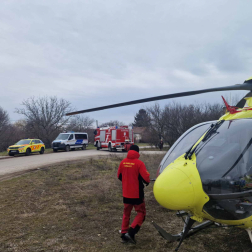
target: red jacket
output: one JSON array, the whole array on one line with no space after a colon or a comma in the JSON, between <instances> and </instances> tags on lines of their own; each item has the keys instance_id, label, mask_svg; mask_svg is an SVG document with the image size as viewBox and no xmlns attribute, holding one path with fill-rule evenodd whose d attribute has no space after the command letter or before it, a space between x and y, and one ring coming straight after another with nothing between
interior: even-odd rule
<instances>
[{"instance_id":1,"label":"red jacket","mask_svg":"<svg viewBox=\"0 0 252 252\"><path fill-rule=\"evenodd\" d=\"M144 197L143 192L143 182L147 184L150 183L150 175L146 168L144 163L140 160L137 159L140 157L140 154L134 150L130 150L127 155L127 156L128 157L121 161L120 165L118 169L118 173L117 175L118 179L122 180L122 185L123 197L126 198L137 199L142 198Z\"/></svg>"}]
</instances>

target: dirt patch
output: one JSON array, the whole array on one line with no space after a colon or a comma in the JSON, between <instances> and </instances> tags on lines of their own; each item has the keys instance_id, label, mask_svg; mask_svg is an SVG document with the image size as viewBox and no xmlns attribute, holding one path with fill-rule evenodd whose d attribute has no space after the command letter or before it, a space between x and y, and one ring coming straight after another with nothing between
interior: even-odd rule
<instances>
[{"instance_id":1,"label":"dirt patch","mask_svg":"<svg viewBox=\"0 0 252 252\"><path fill-rule=\"evenodd\" d=\"M163 208L155 201L152 191L152 184L145 188L147 212L147 218L136 238L138 245L121 244L119 231L121 224L123 206L121 194L121 182L116 178L117 168L123 156L115 156L70 162L51 166L47 166L40 170L17 177L7 181L2 181L0 185L0 226L0 251L32 252L37 251L59 251L63 252L80 251L173 251L178 243L168 243L159 235L151 223L152 219L167 231L175 234L181 232L183 225L182 221L175 216L175 212ZM251 251L251 244L245 230L234 229L207 229L186 240L179 251L187 251ZM155 177L157 168L163 155L150 155L146 154L141 156L153 178Z\"/></svg>"}]
</instances>

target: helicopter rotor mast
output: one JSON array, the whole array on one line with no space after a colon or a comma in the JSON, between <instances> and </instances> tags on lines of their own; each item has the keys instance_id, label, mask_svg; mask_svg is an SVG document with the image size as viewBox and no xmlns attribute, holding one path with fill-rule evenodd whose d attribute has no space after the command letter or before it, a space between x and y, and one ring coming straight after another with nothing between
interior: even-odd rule
<instances>
[{"instance_id":1,"label":"helicopter rotor mast","mask_svg":"<svg viewBox=\"0 0 252 252\"><path fill-rule=\"evenodd\" d=\"M126 102L108 105L89 109L72 112L66 114L67 116L97 111L114 108L119 107L127 106L137 104L148 102L161 100L175 98L189 96L205 93L212 92L224 91L243 90L247 90L252 92L252 81L250 80L246 81L242 84L237 84L230 86L214 88L200 90L183 92L179 93L170 94L152 97L141 99Z\"/></svg>"}]
</instances>

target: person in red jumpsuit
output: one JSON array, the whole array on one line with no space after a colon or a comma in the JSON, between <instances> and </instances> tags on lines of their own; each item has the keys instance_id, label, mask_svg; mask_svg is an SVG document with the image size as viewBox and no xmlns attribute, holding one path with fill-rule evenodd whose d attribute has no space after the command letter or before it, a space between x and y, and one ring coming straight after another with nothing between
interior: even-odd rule
<instances>
[{"instance_id":1,"label":"person in red jumpsuit","mask_svg":"<svg viewBox=\"0 0 252 252\"><path fill-rule=\"evenodd\" d=\"M145 164L139 160L140 155L139 152L139 147L136 145L132 145L128 153L126 158L122 160L119 166L118 171L117 177L122 181L122 188L124 208L123 215L122 225L121 230L121 234L122 242L130 242L136 244L135 235L139 230L141 226L145 219L146 213L144 198L144 182L147 186L150 182L150 175L146 168ZM130 227L129 226L130 217L133 206L137 214Z\"/></svg>"}]
</instances>

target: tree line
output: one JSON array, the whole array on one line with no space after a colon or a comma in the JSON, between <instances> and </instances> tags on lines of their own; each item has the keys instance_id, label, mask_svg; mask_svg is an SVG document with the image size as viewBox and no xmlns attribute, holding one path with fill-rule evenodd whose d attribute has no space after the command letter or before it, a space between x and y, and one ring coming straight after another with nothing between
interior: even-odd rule
<instances>
[{"instance_id":1,"label":"tree line","mask_svg":"<svg viewBox=\"0 0 252 252\"><path fill-rule=\"evenodd\" d=\"M56 138L59 133L70 131L87 132L89 135L89 141L93 143L94 139L93 131L95 127L94 124L95 120L87 116L78 115L74 116L64 116L69 112L73 110L70 103L66 99L61 99L55 97L42 97L38 98L32 97L23 101L20 108L16 108L15 112L23 116L23 119L11 124L7 111L0 107L0 151L4 151L8 146L13 144L19 140L25 138L37 138L42 140L45 144L47 148L51 148L51 142ZM217 120L223 113L223 106L220 104L197 104L183 105L174 102L162 107L157 103L144 109L140 109L134 118L133 127L142 127L145 129L142 137L142 141L152 144L157 145L161 138L171 146L176 141L181 134L194 125L206 121ZM113 120L98 126L118 126L125 124L117 120Z\"/></svg>"},{"instance_id":2,"label":"tree line","mask_svg":"<svg viewBox=\"0 0 252 252\"><path fill-rule=\"evenodd\" d=\"M22 108L16 108L15 112L23 116L25 118L14 123L10 123L9 115L4 109L0 107L0 151L4 151L9 146L21 139L28 138L37 138L42 140L45 144L47 149L51 147L51 143L61 132L74 131L88 132L91 142L93 135L93 127L94 119L92 119L87 116L66 116L66 113L72 111L70 102L64 99L59 99L55 97L44 97L38 98L32 97L23 101L22 104Z\"/></svg>"},{"instance_id":3,"label":"tree line","mask_svg":"<svg viewBox=\"0 0 252 252\"><path fill-rule=\"evenodd\" d=\"M157 146L161 139L166 143L171 146L184 132L193 126L199 123L207 121L218 120L224 113L223 105L218 103L214 104L197 104L183 105L179 103L173 102L161 107L158 103L145 109L140 109L136 116L135 115L133 126L138 127L143 127L146 129L142 137L143 142L148 142L153 145Z\"/></svg>"}]
</instances>

